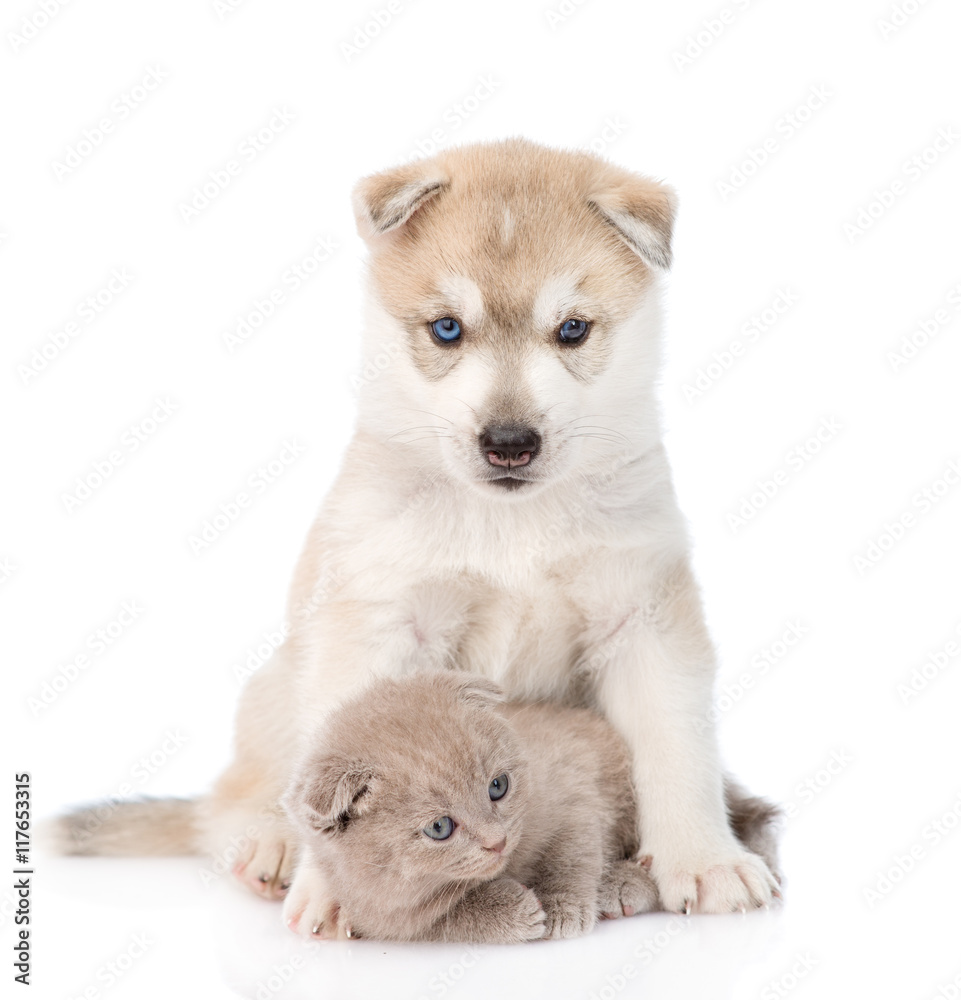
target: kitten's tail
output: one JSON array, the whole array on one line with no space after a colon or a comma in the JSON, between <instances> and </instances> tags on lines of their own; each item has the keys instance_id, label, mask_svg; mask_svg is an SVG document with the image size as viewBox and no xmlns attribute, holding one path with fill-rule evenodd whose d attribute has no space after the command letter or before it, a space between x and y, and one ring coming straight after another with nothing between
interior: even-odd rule
<instances>
[{"instance_id":1,"label":"kitten's tail","mask_svg":"<svg viewBox=\"0 0 961 1000\"><path fill-rule=\"evenodd\" d=\"M80 808L45 822L41 835L49 852L65 855L159 856L196 854L201 852L199 817L201 799L148 798L129 801L108 801L97 805Z\"/></svg>"}]
</instances>

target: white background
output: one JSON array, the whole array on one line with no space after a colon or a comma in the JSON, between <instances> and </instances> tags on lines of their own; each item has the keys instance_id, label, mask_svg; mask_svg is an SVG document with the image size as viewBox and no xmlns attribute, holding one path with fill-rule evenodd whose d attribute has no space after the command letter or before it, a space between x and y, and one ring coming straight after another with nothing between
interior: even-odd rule
<instances>
[{"instance_id":1,"label":"white background","mask_svg":"<svg viewBox=\"0 0 961 1000\"><path fill-rule=\"evenodd\" d=\"M432 136L440 145L521 134L554 145L597 148L619 164L669 180L681 195L662 387L670 450L720 658L720 730L727 764L752 787L792 807L784 838L785 908L772 913L681 922L661 914L605 925L585 940L465 953L464 948L302 944L281 926L279 906L251 899L225 879L203 888L197 861L36 860L32 924L34 997L398 997L700 997L957 997L957 883L961 876L959 698L961 508L958 379L961 12L946 0L928 0L893 28L888 0L732 4L726 25L718 3L635 4L625 0L544 3L405 1L361 50L345 51L383 0L332 4L242 0L227 14L211 2L76 0L46 20L39 2L14 0L1 13L2 304L0 558L6 773L32 771L36 816L123 790L156 795L201 793L226 762L240 666L282 621L285 590L300 544L351 433L363 246L354 233L348 191L358 176L407 160ZM304 452L200 555L187 541L293 438ZM337 249L236 351L222 339L322 238ZM243 169L188 222L180 207L233 157ZM106 650L92 657L88 638L117 617L125 601L142 610ZM237 148L271 121L277 108L294 117L252 161ZM796 301L752 343L742 330L783 292ZM116 450L122 461L82 505L64 502ZM106 288L116 268L127 284L90 323L84 301ZM84 652L89 661L49 704L31 703ZM901 365L890 356L940 310L927 343ZM4 977L11 976L11 891L2 890ZM947 650L910 699L897 692L938 650ZM700 397L684 393L702 368L727 362ZM141 424L162 398L177 408L161 425ZM729 517L771 480L741 526ZM81 141L106 116L110 130L95 147ZM23 374L43 345L52 356L39 374ZM897 542L884 531L904 514L914 515ZM789 649L773 645L794 624L803 637ZM60 351L50 345L72 320L77 332ZM130 425L153 431L131 452ZM163 79L152 92L135 88L151 71ZM764 649L785 654L762 671Z\"/></svg>"}]
</instances>

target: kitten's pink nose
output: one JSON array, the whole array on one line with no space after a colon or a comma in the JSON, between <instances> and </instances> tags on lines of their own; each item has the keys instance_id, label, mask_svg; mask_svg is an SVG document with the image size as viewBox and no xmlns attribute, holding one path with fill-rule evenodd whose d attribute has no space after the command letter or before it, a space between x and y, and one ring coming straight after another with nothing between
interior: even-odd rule
<instances>
[{"instance_id":1,"label":"kitten's pink nose","mask_svg":"<svg viewBox=\"0 0 961 1000\"><path fill-rule=\"evenodd\" d=\"M483 844L484 848L499 854L505 850L506 846L506 835L496 843L492 844L487 843Z\"/></svg>"}]
</instances>

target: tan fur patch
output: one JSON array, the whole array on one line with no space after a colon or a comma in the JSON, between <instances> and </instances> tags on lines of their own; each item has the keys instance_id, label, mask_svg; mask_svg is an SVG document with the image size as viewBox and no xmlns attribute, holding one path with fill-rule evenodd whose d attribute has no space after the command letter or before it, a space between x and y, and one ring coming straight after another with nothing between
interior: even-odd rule
<instances>
[{"instance_id":1,"label":"tan fur patch","mask_svg":"<svg viewBox=\"0 0 961 1000\"><path fill-rule=\"evenodd\" d=\"M613 328L630 316L650 284L651 272L637 250L641 232L670 246L670 196L664 187L614 167L589 154L551 150L519 139L450 150L421 165L425 185L439 176L450 180L418 203L405 224L385 237L373 237L371 267L374 289L383 305L408 331L415 362L427 378L438 379L454 368L458 353L486 345L506 368L519 360L517 348L539 346L555 350L573 375L586 380L596 376L610 360L605 344ZM475 285L485 306L482 321L457 313L458 295L451 295L450 282L454 278ZM381 206L372 212L403 214L386 174L358 189L358 200L374 190ZM559 324L569 317L588 319L592 331L583 345L567 346L556 341ZM464 334L456 344L437 344L430 334L431 321L449 314L460 320ZM408 164L397 178L397 191L421 192ZM632 229L621 231L610 221L617 211L631 220ZM566 288L566 294L551 308L545 288ZM364 219L373 214L362 205L358 212ZM569 287L571 276L579 276L574 290Z\"/></svg>"}]
</instances>

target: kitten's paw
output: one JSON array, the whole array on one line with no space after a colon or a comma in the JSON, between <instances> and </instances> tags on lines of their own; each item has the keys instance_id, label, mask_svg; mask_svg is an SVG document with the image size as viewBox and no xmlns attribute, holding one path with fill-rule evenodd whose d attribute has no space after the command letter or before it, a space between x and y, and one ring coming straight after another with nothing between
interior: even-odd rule
<instances>
[{"instance_id":1,"label":"kitten's paw","mask_svg":"<svg viewBox=\"0 0 961 1000\"><path fill-rule=\"evenodd\" d=\"M251 842L247 850L231 871L239 881L256 894L268 899L283 899L291 886L297 851L297 844L290 832L282 830L270 830Z\"/></svg>"},{"instance_id":2,"label":"kitten's paw","mask_svg":"<svg viewBox=\"0 0 961 1000\"><path fill-rule=\"evenodd\" d=\"M543 938L545 931L545 912L535 893L512 878L501 877L475 887L459 904L452 920L448 920L443 939L479 943L506 944L519 943Z\"/></svg>"},{"instance_id":3,"label":"kitten's paw","mask_svg":"<svg viewBox=\"0 0 961 1000\"><path fill-rule=\"evenodd\" d=\"M722 913L741 912L769 905L774 897L779 897L778 882L760 857L735 845L730 851L721 852L695 863L667 863L654 852L652 873L657 884L661 901L665 910L683 913Z\"/></svg>"},{"instance_id":4,"label":"kitten's paw","mask_svg":"<svg viewBox=\"0 0 961 1000\"><path fill-rule=\"evenodd\" d=\"M571 895L555 894L547 894L542 897L541 902L546 916L544 937L554 939L572 938L586 934L592 930L597 921L597 911L594 899L584 900Z\"/></svg>"},{"instance_id":5,"label":"kitten's paw","mask_svg":"<svg viewBox=\"0 0 961 1000\"><path fill-rule=\"evenodd\" d=\"M658 894L657 887L649 871L650 859L620 860L611 865L602 882L597 906L604 917L611 919L656 910L658 906Z\"/></svg>"},{"instance_id":6,"label":"kitten's paw","mask_svg":"<svg viewBox=\"0 0 961 1000\"><path fill-rule=\"evenodd\" d=\"M349 927L341 912L340 905L330 896L325 879L317 869L301 866L294 875L292 884L284 902L283 918L289 929L308 940L333 939L343 939L353 935L348 933Z\"/></svg>"},{"instance_id":7,"label":"kitten's paw","mask_svg":"<svg viewBox=\"0 0 961 1000\"><path fill-rule=\"evenodd\" d=\"M546 923L546 914L541 902L533 891L517 882L506 879L502 881L514 883L505 887L505 893L512 901L504 908L505 924L504 928L505 934L504 940L508 943L535 940L545 937Z\"/></svg>"}]
</instances>

